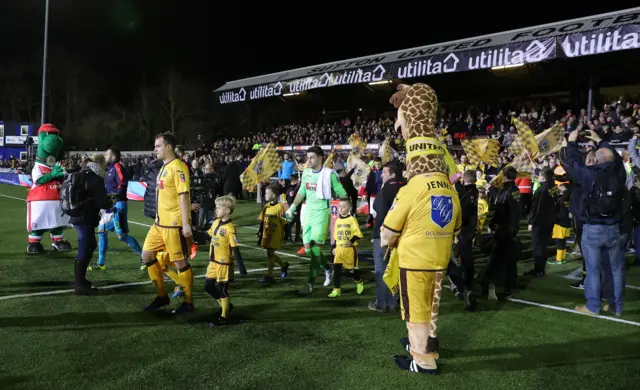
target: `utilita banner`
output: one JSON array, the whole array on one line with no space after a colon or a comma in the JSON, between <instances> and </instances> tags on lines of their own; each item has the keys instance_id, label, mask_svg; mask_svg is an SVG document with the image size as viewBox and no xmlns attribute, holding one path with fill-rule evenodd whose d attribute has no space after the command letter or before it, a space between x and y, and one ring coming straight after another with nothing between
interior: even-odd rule
<instances>
[{"instance_id":1,"label":"utilita banner","mask_svg":"<svg viewBox=\"0 0 640 390\"><path fill-rule=\"evenodd\" d=\"M640 48L640 24L634 24L630 25L626 25L615 28L604 29L585 33L572 34L565 37L560 38L561 55L567 57L571 58L612 52Z\"/></svg>"},{"instance_id":2,"label":"utilita banner","mask_svg":"<svg viewBox=\"0 0 640 390\"><path fill-rule=\"evenodd\" d=\"M373 83L385 80L410 78L480 69L532 63L548 60L556 57L556 47L554 38L502 45L490 48L471 50L456 53L438 54L416 58L410 60L340 71L328 72L298 79L273 83L226 91L218 93L219 104L237 103L265 98L290 95L314 89L334 86L364 83Z\"/></svg>"},{"instance_id":3,"label":"utilita banner","mask_svg":"<svg viewBox=\"0 0 640 390\"><path fill-rule=\"evenodd\" d=\"M553 59L559 57L572 58L625 50L640 48L640 24L628 24L609 28L517 43L509 43L482 49L474 49L457 52L435 54L387 63L360 67L355 69L332 71L293 80L282 80L272 83L218 92L217 97L220 104L244 102L269 97L286 96L318 88L361 83L373 83L386 80L405 79L481 69L487 69L539 62Z\"/></svg>"}]
</instances>

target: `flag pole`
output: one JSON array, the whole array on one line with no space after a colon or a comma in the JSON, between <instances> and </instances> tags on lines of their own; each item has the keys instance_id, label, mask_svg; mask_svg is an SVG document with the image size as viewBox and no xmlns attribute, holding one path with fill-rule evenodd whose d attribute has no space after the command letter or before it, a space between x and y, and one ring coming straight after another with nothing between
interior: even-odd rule
<instances>
[{"instance_id":1,"label":"flag pole","mask_svg":"<svg viewBox=\"0 0 640 390\"><path fill-rule=\"evenodd\" d=\"M48 39L49 12L49 0L45 0L45 12L44 35L43 53L42 76L42 81L41 104L41 125L45 123L46 105L47 70Z\"/></svg>"}]
</instances>

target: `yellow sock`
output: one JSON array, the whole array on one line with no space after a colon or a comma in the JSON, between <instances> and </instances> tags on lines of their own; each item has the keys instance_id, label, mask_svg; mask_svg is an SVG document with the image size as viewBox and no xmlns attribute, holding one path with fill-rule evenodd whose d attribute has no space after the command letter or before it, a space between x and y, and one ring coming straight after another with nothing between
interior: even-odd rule
<instances>
[{"instance_id":1,"label":"yellow sock","mask_svg":"<svg viewBox=\"0 0 640 390\"><path fill-rule=\"evenodd\" d=\"M229 310L230 306L230 302L229 297L225 297L227 298L222 298L219 300L220 306L221 304L222 312L221 317L228 318Z\"/></svg>"},{"instance_id":2,"label":"yellow sock","mask_svg":"<svg viewBox=\"0 0 640 390\"><path fill-rule=\"evenodd\" d=\"M192 303L192 292L193 280L194 280L192 268L188 264L186 269L180 270L178 274L181 284L184 289L184 303Z\"/></svg>"},{"instance_id":3,"label":"yellow sock","mask_svg":"<svg viewBox=\"0 0 640 390\"><path fill-rule=\"evenodd\" d=\"M562 255L563 250L559 249L557 249L556 256L556 260L559 262L563 260L563 253Z\"/></svg>"},{"instance_id":4,"label":"yellow sock","mask_svg":"<svg viewBox=\"0 0 640 390\"><path fill-rule=\"evenodd\" d=\"M172 279L178 286L182 286L182 282L177 272L172 268L166 268L165 270L164 268L164 273Z\"/></svg>"},{"instance_id":5,"label":"yellow sock","mask_svg":"<svg viewBox=\"0 0 640 390\"><path fill-rule=\"evenodd\" d=\"M168 295L165 289L163 274L163 269L159 262L155 261L152 265L147 267L148 272L149 276L157 291L157 295L164 297Z\"/></svg>"},{"instance_id":6,"label":"yellow sock","mask_svg":"<svg viewBox=\"0 0 640 390\"><path fill-rule=\"evenodd\" d=\"M562 261L564 261L566 257L566 253L567 251L568 250L564 249L562 251Z\"/></svg>"}]
</instances>

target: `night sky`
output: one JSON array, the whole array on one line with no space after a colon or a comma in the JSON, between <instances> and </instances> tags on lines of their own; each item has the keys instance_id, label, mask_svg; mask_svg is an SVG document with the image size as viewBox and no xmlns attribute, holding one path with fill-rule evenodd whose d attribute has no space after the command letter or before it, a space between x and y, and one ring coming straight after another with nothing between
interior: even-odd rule
<instances>
[{"instance_id":1,"label":"night sky","mask_svg":"<svg viewBox=\"0 0 640 390\"><path fill-rule=\"evenodd\" d=\"M283 4L270 3L267 9L251 9L246 1L233 3L232 8L222 12L221 2L200 0L50 0L50 51L60 47L86 58L107 77L116 82L122 79L174 67L184 74L201 79L213 88L226 81L326 62L514 29L628 8L637 5L637 1L595 2L577 2L581 6L567 9L535 3L519 2L492 2L492 8L504 10L499 12L483 7L469 8L453 3L450 9L438 9L417 19L402 19L402 15L417 15L417 9L409 9L394 16L394 3L385 2L385 9L376 9L370 1L354 15L347 15L345 6L326 3L298 2L294 13ZM26 53L37 53L43 42L44 0L0 0L2 58L6 59ZM294 43L293 39L302 40L303 44Z\"/></svg>"}]
</instances>

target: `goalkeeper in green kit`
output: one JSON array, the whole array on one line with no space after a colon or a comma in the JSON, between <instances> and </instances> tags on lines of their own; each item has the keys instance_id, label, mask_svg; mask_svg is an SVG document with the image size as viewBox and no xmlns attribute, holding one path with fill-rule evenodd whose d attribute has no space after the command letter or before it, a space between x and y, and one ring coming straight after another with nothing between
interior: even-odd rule
<instances>
[{"instance_id":1,"label":"goalkeeper in green kit","mask_svg":"<svg viewBox=\"0 0 640 390\"><path fill-rule=\"evenodd\" d=\"M336 172L327 167L323 167L324 152L319 146L313 146L307 150L307 167L303 172L299 190L291 206L285 216L287 220L292 220L297 207L304 201L305 205L305 214L302 223L303 242L306 254L311 257L309 273L308 285L302 288L300 294L310 294L313 290L314 283L319 269L323 269L325 273L325 281L324 286L330 285L331 281L330 269L326 260L322 254L319 245L324 244L329 232L330 220L330 204L333 192L339 199L345 197L346 193L340 182Z\"/></svg>"}]
</instances>

